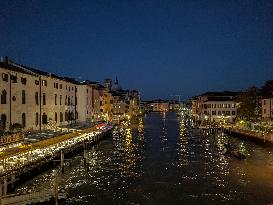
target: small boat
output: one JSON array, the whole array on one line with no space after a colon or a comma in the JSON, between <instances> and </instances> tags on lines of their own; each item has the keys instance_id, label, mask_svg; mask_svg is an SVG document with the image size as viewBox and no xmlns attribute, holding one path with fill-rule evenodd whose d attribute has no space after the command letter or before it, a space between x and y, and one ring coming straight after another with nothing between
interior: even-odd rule
<instances>
[{"instance_id":1,"label":"small boat","mask_svg":"<svg viewBox=\"0 0 273 205\"><path fill-rule=\"evenodd\" d=\"M240 160L241 159L246 159L246 156L241 152L240 151L240 150L233 148L230 143L224 143L225 149L226 147L226 152L224 153L229 154L235 157L235 158Z\"/></svg>"}]
</instances>

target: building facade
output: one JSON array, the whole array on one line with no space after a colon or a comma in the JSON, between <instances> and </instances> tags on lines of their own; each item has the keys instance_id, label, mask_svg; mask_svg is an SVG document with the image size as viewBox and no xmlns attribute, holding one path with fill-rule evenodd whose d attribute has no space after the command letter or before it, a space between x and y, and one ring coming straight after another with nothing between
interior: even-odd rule
<instances>
[{"instance_id":1,"label":"building facade","mask_svg":"<svg viewBox=\"0 0 273 205\"><path fill-rule=\"evenodd\" d=\"M270 97L262 99L262 119L265 120L272 120L273 118L273 96L271 97Z\"/></svg>"},{"instance_id":2,"label":"building facade","mask_svg":"<svg viewBox=\"0 0 273 205\"><path fill-rule=\"evenodd\" d=\"M148 107L149 105L151 111L156 112L168 112L169 110L169 102L164 100L159 99L159 100L150 101L148 104Z\"/></svg>"},{"instance_id":3,"label":"building facade","mask_svg":"<svg viewBox=\"0 0 273 205\"><path fill-rule=\"evenodd\" d=\"M11 131L18 127L22 128L24 130L41 130L46 129L49 127L68 125L77 122L78 111L77 110L77 82L72 79L61 77L41 71L17 64L5 58L5 61L0 63L0 93L1 91L0 100L1 101L0 108L0 123L2 131Z\"/></svg>"},{"instance_id":4,"label":"building facade","mask_svg":"<svg viewBox=\"0 0 273 205\"><path fill-rule=\"evenodd\" d=\"M36 130L56 129L61 126L72 126L78 123L105 121L112 121L115 115L130 118L137 115L139 111L139 93L135 90L122 90L117 80L112 86L112 79L105 79L105 86L100 85L98 82L85 81L80 83L72 78L64 77L39 70L15 63L6 58L0 63L0 132L14 131L19 130L27 131Z\"/></svg>"},{"instance_id":5,"label":"building facade","mask_svg":"<svg viewBox=\"0 0 273 205\"><path fill-rule=\"evenodd\" d=\"M111 121L113 117L113 97L111 92L108 87L101 86L99 87L100 95L100 108L101 116L102 120L109 121Z\"/></svg>"},{"instance_id":6,"label":"building facade","mask_svg":"<svg viewBox=\"0 0 273 205\"><path fill-rule=\"evenodd\" d=\"M227 92L208 92L196 97L192 102L192 113L193 117L197 120L207 120L213 122L221 121L224 122L228 122L232 123L234 122L237 115L237 106L235 100L235 96L239 93L226 91Z\"/></svg>"}]
</instances>

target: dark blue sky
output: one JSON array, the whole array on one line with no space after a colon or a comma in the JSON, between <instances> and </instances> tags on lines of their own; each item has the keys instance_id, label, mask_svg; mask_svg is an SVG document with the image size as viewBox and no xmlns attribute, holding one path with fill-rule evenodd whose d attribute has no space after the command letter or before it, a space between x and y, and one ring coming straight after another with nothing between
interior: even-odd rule
<instances>
[{"instance_id":1,"label":"dark blue sky","mask_svg":"<svg viewBox=\"0 0 273 205\"><path fill-rule=\"evenodd\" d=\"M7 1L1 0L0 5L0 55L6 55L12 58L17 62L58 74L96 81L101 81L105 78L118 76L123 87L139 89L144 99L161 98L170 98L174 95L180 94L185 98L207 91L238 90L254 85L261 86L265 80L273 79L273 1L254 0L196 1L198 0L178 1L172 0L166 1L130 0L70 1Z\"/></svg>"}]
</instances>

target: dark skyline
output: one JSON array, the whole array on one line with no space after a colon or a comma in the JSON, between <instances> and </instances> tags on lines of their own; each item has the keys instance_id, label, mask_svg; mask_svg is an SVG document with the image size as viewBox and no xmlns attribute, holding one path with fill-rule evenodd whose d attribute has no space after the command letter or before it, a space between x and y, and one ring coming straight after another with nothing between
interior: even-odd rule
<instances>
[{"instance_id":1,"label":"dark skyline","mask_svg":"<svg viewBox=\"0 0 273 205\"><path fill-rule=\"evenodd\" d=\"M179 93L184 99L207 91L240 90L253 85L260 86L267 80L273 79L273 1L238 1L127 1L2 1L0 8L0 35L1 39L0 48L0 56L6 55L17 62L61 75L74 77L79 80L103 81L104 78L113 78L117 77L124 88L139 89L144 99L161 98L171 98Z\"/></svg>"}]
</instances>

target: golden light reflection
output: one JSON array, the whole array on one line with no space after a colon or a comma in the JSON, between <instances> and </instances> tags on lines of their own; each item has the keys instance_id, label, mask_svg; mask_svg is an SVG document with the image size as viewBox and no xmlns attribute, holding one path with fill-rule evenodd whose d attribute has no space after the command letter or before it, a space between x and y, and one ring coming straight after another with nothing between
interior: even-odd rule
<instances>
[{"instance_id":1,"label":"golden light reflection","mask_svg":"<svg viewBox=\"0 0 273 205\"><path fill-rule=\"evenodd\" d=\"M183 119L180 119L179 122L179 134L182 138L185 134L186 128L185 127L185 123Z\"/></svg>"},{"instance_id":2,"label":"golden light reflection","mask_svg":"<svg viewBox=\"0 0 273 205\"><path fill-rule=\"evenodd\" d=\"M131 148L132 142L132 135L131 128L127 128L126 130L125 128L125 148L126 150Z\"/></svg>"},{"instance_id":3,"label":"golden light reflection","mask_svg":"<svg viewBox=\"0 0 273 205\"><path fill-rule=\"evenodd\" d=\"M162 115L164 120L166 119L166 112L161 113L164 115Z\"/></svg>"},{"instance_id":4,"label":"golden light reflection","mask_svg":"<svg viewBox=\"0 0 273 205\"><path fill-rule=\"evenodd\" d=\"M133 138L132 132L131 128L127 128L125 131L125 136L124 153L124 174L127 176L131 176L135 175L134 169L136 162L138 158L136 156L134 152L134 146L132 142Z\"/></svg>"},{"instance_id":5,"label":"golden light reflection","mask_svg":"<svg viewBox=\"0 0 273 205\"><path fill-rule=\"evenodd\" d=\"M143 118L139 118L138 125L138 134L140 139L143 139L144 137L144 127Z\"/></svg>"},{"instance_id":6,"label":"golden light reflection","mask_svg":"<svg viewBox=\"0 0 273 205\"><path fill-rule=\"evenodd\" d=\"M180 136L178 140L178 167L181 167L189 164L188 157L189 157L188 142L186 130L185 121L184 117L181 116L177 119L179 119L179 136Z\"/></svg>"}]
</instances>

